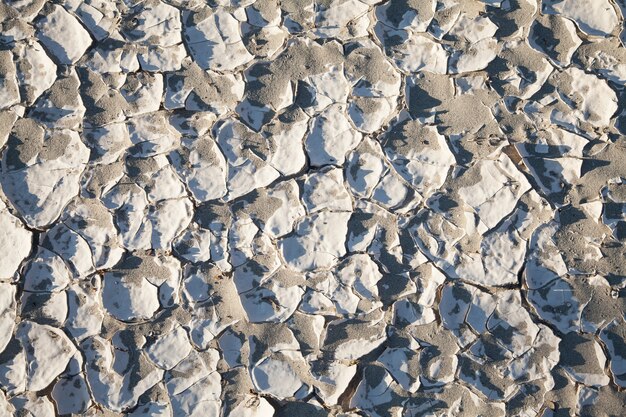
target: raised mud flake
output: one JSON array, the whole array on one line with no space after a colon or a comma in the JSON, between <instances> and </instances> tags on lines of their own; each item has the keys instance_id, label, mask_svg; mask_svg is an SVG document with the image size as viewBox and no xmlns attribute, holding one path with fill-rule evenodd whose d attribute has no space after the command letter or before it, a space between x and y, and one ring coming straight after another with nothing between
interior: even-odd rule
<instances>
[{"instance_id":1,"label":"raised mud flake","mask_svg":"<svg viewBox=\"0 0 626 417\"><path fill-rule=\"evenodd\" d=\"M76 199L67 206L62 218L64 225L69 229L73 231L88 244L95 269L102 269L109 268L116 264L123 254L123 250L113 221L113 217L100 202L89 200L82 200Z\"/></svg>"},{"instance_id":2,"label":"raised mud flake","mask_svg":"<svg viewBox=\"0 0 626 417\"><path fill-rule=\"evenodd\" d=\"M101 41L114 34L117 30L117 20L119 17L119 11L115 5L104 2L99 2L79 1L81 2L69 3L64 6L75 15L97 41Z\"/></svg>"},{"instance_id":3,"label":"raised mud flake","mask_svg":"<svg viewBox=\"0 0 626 417\"><path fill-rule=\"evenodd\" d=\"M228 238L231 251L231 256L230 261L234 268L234 282L240 292L247 291L260 283L281 267L281 261L277 249L269 238L265 236L253 221L249 218L243 217L234 222Z\"/></svg>"},{"instance_id":4,"label":"raised mud flake","mask_svg":"<svg viewBox=\"0 0 626 417\"><path fill-rule=\"evenodd\" d=\"M276 238L281 237L291 232L296 221L306 214L305 209L299 199L300 191L298 185L294 179L289 181L281 182L268 189L260 189L255 192L248 194L248 197L242 200L243 205L236 208L243 214L247 212L253 218L262 225L262 229L268 236Z\"/></svg>"},{"instance_id":5,"label":"raised mud flake","mask_svg":"<svg viewBox=\"0 0 626 417\"><path fill-rule=\"evenodd\" d=\"M363 377L354 395L351 400L350 405L365 410L372 416L381 417L385 415L389 412L399 412L402 407L405 400L397 387L397 384L392 377L383 366L377 364L373 364L367 366L363 371Z\"/></svg>"},{"instance_id":6,"label":"raised mud flake","mask_svg":"<svg viewBox=\"0 0 626 417\"><path fill-rule=\"evenodd\" d=\"M186 61L180 71L168 72L165 78L165 88L164 107L168 109L183 108L195 111L206 110L221 114L234 109L243 96L245 85L239 76L228 74L222 74L209 70L204 70L195 62Z\"/></svg>"},{"instance_id":7,"label":"raised mud flake","mask_svg":"<svg viewBox=\"0 0 626 417\"><path fill-rule=\"evenodd\" d=\"M64 65L74 64L85 52L92 42L90 35L79 22L78 20L69 13L60 5L54 5L49 12L42 19L37 22L38 34L39 39L58 63Z\"/></svg>"},{"instance_id":8,"label":"raised mud flake","mask_svg":"<svg viewBox=\"0 0 626 417\"><path fill-rule=\"evenodd\" d=\"M130 156L126 157L126 170L128 175L121 178L102 198L104 205L114 212L114 222L121 235L121 244L126 248L132 250L143 249L169 249L174 240L189 224L192 218L192 204L186 193L185 187L164 155L159 155L152 158L135 158Z\"/></svg>"},{"instance_id":9,"label":"raised mud flake","mask_svg":"<svg viewBox=\"0 0 626 417\"><path fill-rule=\"evenodd\" d=\"M583 151L589 140L585 138L562 129L555 128L545 132L542 138L537 139L537 143L529 142L515 146L519 153L524 159L524 163L541 187L545 195L554 203L560 205L564 202L568 189L579 180L582 174L582 163Z\"/></svg>"},{"instance_id":10,"label":"raised mud flake","mask_svg":"<svg viewBox=\"0 0 626 417\"><path fill-rule=\"evenodd\" d=\"M44 93L37 100L29 113L29 117L48 128L55 128L59 129L64 128L75 130L81 125L83 117L86 115L86 108L79 92L81 82L76 71L72 70L67 76L58 77L52 86Z\"/></svg>"},{"instance_id":11,"label":"raised mud flake","mask_svg":"<svg viewBox=\"0 0 626 417\"><path fill-rule=\"evenodd\" d=\"M150 319L160 307L169 307L172 302L172 297L179 297L173 291L179 281L179 263L174 259L166 256L156 257L147 257L128 255L110 272L105 273L103 280L103 289L102 294L103 304L107 312L119 320L128 321Z\"/></svg>"},{"instance_id":12,"label":"raised mud flake","mask_svg":"<svg viewBox=\"0 0 626 417\"><path fill-rule=\"evenodd\" d=\"M192 316L187 326L190 330L189 334L191 342L200 349L206 349L213 340L221 334L230 326L244 319L245 313L242 307L237 290L232 281L222 278L220 269L210 264L206 266L194 267L187 266L184 272L185 307Z\"/></svg>"},{"instance_id":13,"label":"raised mud flake","mask_svg":"<svg viewBox=\"0 0 626 417\"><path fill-rule=\"evenodd\" d=\"M609 184L602 189L603 203L602 222L610 228L614 237L619 240L624 240L624 235L623 231L625 223L624 215L626 207L626 199L620 191L624 189L623 181L621 179L612 184Z\"/></svg>"},{"instance_id":14,"label":"raised mud flake","mask_svg":"<svg viewBox=\"0 0 626 417\"><path fill-rule=\"evenodd\" d=\"M265 127L264 133L269 139L270 147L273 151L271 161L271 165L284 176L294 175L301 171L306 163L306 155L303 144L306 133L308 129L308 119L305 113L301 111L295 111L285 115L284 119L275 121Z\"/></svg>"},{"instance_id":15,"label":"raised mud flake","mask_svg":"<svg viewBox=\"0 0 626 417\"><path fill-rule=\"evenodd\" d=\"M163 76L160 74L150 74L141 72L136 74L131 74L127 77L126 82L121 89L121 94L129 104L129 110L125 113L130 116L143 113L157 111L159 108L163 91Z\"/></svg>"},{"instance_id":16,"label":"raised mud flake","mask_svg":"<svg viewBox=\"0 0 626 417\"><path fill-rule=\"evenodd\" d=\"M379 297L377 284L383 279L383 275L380 271L378 265L368 256L364 254L354 254L347 258L340 264L337 267L334 275L344 288L352 288L352 291L360 296L363 300L374 301Z\"/></svg>"},{"instance_id":17,"label":"raised mud flake","mask_svg":"<svg viewBox=\"0 0 626 417\"><path fill-rule=\"evenodd\" d=\"M187 337L187 333L183 327L179 326L170 333L163 335L151 345L146 348L146 352L149 358L159 367L165 369L171 369L189 354L192 348Z\"/></svg>"},{"instance_id":18,"label":"raised mud flake","mask_svg":"<svg viewBox=\"0 0 626 417\"><path fill-rule=\"evenodd\" d=\"M306 271L329 267L336 263L337 259L345 254L345 248L344 244L346 237L348 220L351 214L350 212L336 212L324 211L306 217L296 225L294 234L283 238L277 243L287 264L297 270Z\"/></svg>"},{"instance_id":19,"label":"raised mud flake","mask_svg":"<svg viewBox=\"0 0 626 417\"><path fill-rule=\"evenodd\" d=\"M412 199L415 195L406 185L398 175L394 171L390 170L383 175L381 180L375 188L372 196L372 200L389 209L395 209L399 211L407 203L414 206L420 203L420 199L417 195L416 199Z\"/></svg>"},{"instance_id":20,"label":"raised mud flake","mask_svg":"<svg viewBox=\"0 0 626 417\"><path fill-rule=\"evenodd\" d=\"M624 320L615 319L610 323L601 331L600 336L606 347L609 353L611 371L612 375L611 376L615 384L622 387L626 386L626 368L624 358L623 348L626 344L626 328Z\"/></svg>"},{"instance_id":21,"label":"raised mud flake","mask_svg":"<svg viewBox=\"0 0 626 417\"><path fill-rule=\"evenodd\" d=\"M51 417L55 416L55 411L54 404L46 397L39 397L32 393L24 393L24 394L16 396L11 399L11 405L17 410L23 411L31 415L35 415L45 417Z\"/></svg>"},{"instance_id":22,"label":"raised mud flake","mask_svg":"<svg viewBox=\"0 0 626 417\"><path fill-rule=\"evenodd\" d=\"M422 2L409 2L393 0L376 7L376 16L377 20L394 29L403 29L412 28L416 31L421 32L425 32L435 13L437 5L434 0L429 0Z\"/></svg>"},{"instance_id":23,"label":"raised mud flake","mask_svg":"<svg viewBox=\"0 0 626 417\"><path fill-rule=\"evenodd\" d=\"M348 211L352 209L352 200L346 189L344 188L342 171L339 169L331 168L321 170L308 176L304 184L303 200L306 208L309 212L313 212L320 211L324 209L339 211Z\"/></svg>"},{"instance_id":24,"label":"raised mud flake","mask_svg":"<svg viewBox=\"0 0 626 417\"><path fill-rule=\"evenodd\" d=\"M292 397L302 385L302 382L288 361L282 361L277 358L266 358L261 362L254 366L252 377L255 384L260 391L274 396L280 398L285 398Z\"/></svg>"},{"instance_id":25,"label":"raised mud flake","mask_svg":"<svg viewBox=\"0 0 626 417\"><path fill-rule=\"evenodd\" d=\"M17 313L24 319L29 320L44 325L50 325L56 327L61 327L68 313L68 309L67 298L65 292L45 293L35 293L26 291L21 294L20 301L20 308Z\"/></svg>"},{"instance_id":26,"label":"raised mud flake","mask_svg":"<svg viewBox=\"0 0 626 417\"><path fill-rule=\"evenodd\" d=\"M335 104L345 104L348 98L350 87L350 83L345 74L345 69L343 65L334 65L328 67L327 72L319 74L313 74L300 81L294 94L296 98L296 102L307 114L312 115L324 110L330 105ZM289 98L283 101L288 103ZM289 89L284 92L289 93Z\"/></svg>"},{"instance_id":27,"label":"raised mud flake","mask_svg":"<svg viewBox=\"0 0 626 417\"><path fill-rule=\"evenodd\" d=\"M27 291L32 292L56 292L61 291L67 287L71 281L71 274L62 258L55 253L43 247L39 247L35 257L29 262L24 270L23 288Z\"/></svg>"},{"instance_id":28,"label":"raised mud flake","mask_svg":"<svg viewBox=\"0 0 626 417\"><path fill-rule=\"evenodd\" d=\"M0 235L0 247L4 248L0 253L0 279L10 279L17 271L21 262L27 257L30 252L32 243L32 235L30 231L26 229L20 220L10 213L4 202L0 201L0 228L3 232Z\"/></svg>"},{"instance_id":29,"label":"raised mud flake","mask_svg":"<svg viewBox=\"0 0 626 417\"><path fill-rule=\"evenodd\" d=\"M180 19L180 12L176 8L161 2L154 2L137 7L138 10L133 10L132 17L126 21L127 27L122 28L124 32L129 39L135 42L150 45L159 45L165 47L172 46L182 41L181 33L182 27Z\"/></svg>"},{"instance_id":30,"label":"raised mud flake","mask_svg":"<svg viewBox=\"0 0 626 417\"><path fill-rule=\"evenodd\" d=\"M104 306L108 312L121 320L127 320L151 318L159 308L157 288L153 286L146 280L142 280L137 283L128 283L121 281L113 275L109 275L104 277L103 300Z\"/></svg>"},{"instance_id":31,"label":"raised mud flake","mask_svg":"<svg viewBox=\"0 0 626 417\"><path fill-rule=\"evenodd\" d=\"M120 156L123 155L132 144L129 135L126 123L113 123L108 125L100 127L84 128L81 137L86 146L91 149L90 161L96 164L112 164L119 160Z\"/></svg>"},{"instance_id":32,"label":"raised mud flake","mask_svg":"<svg viewBox=\"0 0 626 417\"><path fill-rule=\"evenodd\" d=\"M321 166L330 164L343 165L346 153L356 147L361 139L361 134L353 130L349 121L345 115L345 107L341 105L332 105L313 120L313 126L305 142L305 146L312 166Z\"/></svg>"},{"instance_id":33,"label":"raised mud flake","mask_svg":"<svg viewBox=\"0 0 626 417\"><path fill-rule=\"evenodd\" d=\"M15 407L7 400L6 396L3 391L0 395L0 407L7 413L9 413L6 415L12 415L11 413L15 412Z\"/></svg>"},{"instance_id":34,"label":"raised mud flake","mask_svg":"<svg viewBox=\"0 0 626 417\"><path fill-rule=\"evenodd\" d=\"M151 46L144 53L138 54L138 58L141 68L146 71L153 72L167 72L180 70L186 55L186 50L183 43L169 47Z\"/></svg>"},{"instance_id":35,"label":"raised mud flake","mask_svg":"<svg viewBox=\"0 0 626 417\"><path fill-rule=\"evenodd\" d=\"M13 331L15 327L15 320L17 315L16 294L16 286L6 283L0 283L0 287L1 291L0 300L0 351L4 351L8 344L10 343L13 336Z\"/></svg>"},{"instance_id":36,"label":"raised mud flake","mask_svg":"<svg viewBox=\"0 0 626 417\"><path fill-rule=\"evenodd\" d=\"M155 112L143 115L139 115L129 119L127 125L132 146L129 151L133 156L144 157L167 153L175 148L179 139L180 135L174 128L169 121L165 112Z\"/></svg>"},{"instance_id":37,"label":"raised mud flake","mask_svg":"<svg viewBox=\"0 0 626 417\"><path fill-rule=\"evenodd\" d=\"M211 242L215 242L215 239L209 231L199 228L198 228L197 224L191 223L184 232L175 239L172 245L173 251L178 257L191 262L205 262L211 259Z\"/></svg>"},{"instance_id":38,"label":"raised mud flake","mask_svg":"<svg viewBox=\"0 0 626 417\"><path fill-rule=\"evenodd\" d=\"M476 43L487 38L493 37L498 29L498 26L491 21L487 16L478 16L471 18L466 14L461 14L455 23L447 33L447 35L457 40L466 41L472 43Z\"/></svg>"},{"instance_id":39,"label":"raised mud flake","mask_svg":"<svg viewBox=\"0 0 626 417\"><path fill-rule=\"evenodd\" d=\"M549 60L542 57L542 55L534 50L525 43L510 42L504 45L498 55L489 65L488 69L495 75L491 77L494 89L500 94L504 96L515 96L523 99L527 99L531 97L540 90L554 69Z\"/></svg>"},{"instance_id":40,"label":"raised mud flake","mask_svg":"<svg viewBox=\"0 0 626 417\"><path fill-rule=\"evenodd\" d=\"M138 357L137 346L132 346L134 342L127 345L118 342L124 350L113 349L111 342L98 336L94 336L87 339L81 343L81 349L85 354L87 379L94 401L106 408L113 411L120 412L124 409L135 406L142 394L162 380L163 371L148 364L148 359ZM127 360L134 359L133 363L128 364L133 372L126 372L118 366L113 366L118 355Z\"/></svg>"},{"instance_id":41,"label":"raised mud flake","mask_svg":"<svg viewBox=\"0 0 626 417\"><path fill-rule=\"evenodd\" d=\"M391 118L395 109L395 97L391 98L381 97L356 97L350 104L348 111L352 121L359 130L368 133L372 133L379 129L387 120Z\"/></svg>"},{"instance_id":42,"label":"raised mud flake","mask_svg":"<svg viewBox=\"0 0 626 417\"><path fill-rule=\"evenodd\" d=\"M4 146L7 141L14 124L18 120L18 115L15 111L11 110L0 110L0 123L2 123L0 129L0 145Z\"/></svg>"},{"instance_id":43,"label":"raised mud flake","mask_svg":"<svg viewBox=\"0 0 626 417\"><path fill-rule=\"evenodd\" d=\"M580 29L582 31L589 35L596 36L606 36L612 33L618 22L619 18L613 5L607 0L601 0L595 3L590 7L580 0L570 0L560 1L550 0L543 4L544 13L551 14L559 14L574 21Z\"/></svg>"},{"instance_id":44,"label":"raised mud flake","mask_svg":"<svg viewBox=\"0 0 626 417\"><path fill-rule=\"evenodd\" d=\"M443 185L451 167L455 162L454 156L450 150L444 137L438 133L435 127L423 126L416 121L410 119L393 126L387 134L383 144L384 149L393 166L400 175L413 186L424 197L428 197L435 191Z\"/></svg>"},{"instance_id":45,"label":"raised mud flake","mask_svg":"<svg viewBox=\"0 0 626 417\"><path fill-rule=\"evenodd\" d=\"M476 71L486 68L489 63L494 59L499 51L501 46L492 36L498 30L498 26L493 23L489 18L482 16L478 16L472 19L468 18L465 14L461 14L454 25L453 25L445 36L456 40L457 45L450 56L448 67L449 73L455 74L459 74Z\"/></svg>"},{"instance_id":46,"label":"raised mud flake","mask_svg":"<svg viewBox=\"0 0 626 417\"><path fill-rule=\"evenodd\" d=\"M394 324L397 326L405 326L429 324L435 321L436 317L434 311L430 308L417 303L409 299L402 299L397 301L393 304Z\"/></svg>"},{"instance_id":47,"label":"raised mud flake","mask_svg":"<svg viewBox=\"0 0 626 417\"><path fill-rule=\"evenodd\" d=\"M312 382L308 370L308 366L299 350L299 344L292 331L285 325L273 325L274 332L270 334L264 333L268 328L268 324L259 324L248 328L247 346L249 347L249 354L248 358L251 381L254 387L259 391L270 395L280 400L285 400L292 397L301 398L311 390L306 382Z\"/></svg>"},{"instance_id":48,"label":"raised mud flake","mask_svg":"<svg viewBox=\"0 0 626 417\"><path fill-rule=\"evenodd\" d=\"M12 55L10 51L3 51L0 54L0 59L2 59L2 63L0 66L0 108L4 109L20 102L20 93L19 91L16 73L16 67L12 60Z\"/></svg>"},{"instance_id":49,"label":"raised mud flake","mask_svg":"<svg viewBox=\"0 0 626 417\"><path fill-rule=\"evenodd\" d=\"M357 318L341 319L335 320L328 324L325 338L323 343L322 350L332 354L335 359L340 360L352 360L357 359L369 353L383 344L387 338L385 332L384 314L379 308L370 313Z\"/></svg>"},{"instance_id":50,"label":"raised mud flake","mask_svg":"<svg viewBox=\"0 0 626 417\"><path fill-rule=\"evenodd\" d=\"M346 159L345 170L345 176L351 192L356 196L365 197L369 197L380 180L387 167L385 163L384 155L379 144L368 138L364 138L358 146L353 151L349 153Z\"/></svg>"},{"instance_id":51,"label":"raised mud flake","mask_svg":"<svg viewBox=\"0 0 626 417\"><path fill-rule=\"evenodd\" d=\"M267 276L259 285L254 287L247 291L240 291L240 297L242 306L246 313L249 322L282 322L290 318L300 303L304 291L302 287L304 280L300 275L283 268L278 270L273 274Z\"/></svg>"},{"instance_id":52,"label":"raised mud flake","mask_svg":"<svg viewBox=\"0 0 626 417\"><path fill-rule=\"evenodd\" d=\"M321 45L308 39L300 38L287 43L286 48L271 62L258 62L251 66L245 73L247 83L246 88L246 97L239 105L237 111L245 122L254 129L258 130L275 118L277 112L296 101L304 110L306 106L295 93L305 89L297 87L304 84L299 82L312 76L320 80L329 79L339 81L342 77L340 73L329 71L333 68L340 69L340 65L344 60L341 51L341 46L338 42L332 41ZM334 87L335 82L320 89L320 96L324 96L323 92L329 87Z\"/></svg>"},{"instance_id":53,"label":"raised mud flake","mask_svg":"<svg viewBox=\"0 0 626 417\"><path fill-rule=\"evenodd\" d=\"M406 73L416 73L422 71L432 72L438 74L446 74L447 72L449 55L442 45L421 34L409 34L405 31L391 30L378 23L375 29L377 35L382 44L385 46L387 55L391 57L399 69ZM401 42L397 41L402 38Z\"/></svg>"},{"instance_id":54,"label":"raised mud flake","mask_svg":"<svg viewBox=\"0 0 626 417\"><path fill-rule=\"evenodd\" d=\"M26 379L26 388L30 391L38 391L45 388L60 374L64 371L70 359L76 351L76 347L64 333L60 330L51 326L43 325L28 321L24 321L19 324L16 334L16 337L22 344L26 353L27 372Z\"/></svg>"},{"instance_id":55,"label":"raised mud flake","mask_svg":"<svg viewBox=\"0 0 626 417\"><path fill-rule=\"evenodd\" d=\"M320 9L316 15L316 21L317 33L319 37L345 38L358 37L366 35L369 24L369 20L367 14L369 7L363 2L356 0L336 0L331 2L326 6Z\"/></svg>"},{"instance_id":56,"label":"raised mud flake","mask_svg":"<svg viewBox=\"0 0 626 417\"><path fill-rule=\"evenodd\" d=\"M408 232L421 251L452 279L464 279L479 285L498 286L512 285L518 282L518 272L523 268L527 242L530 234L538 225L530 221L533 216L542 212L540 198L534 194L525 194L521 204L510 198L509 192L516 193L518 185L510 182L510 192L505 185L492 197L487 199L484 204L502 210L513 209L512 213L499 219L497 214L476 213L468 207L439 194L432 197L428 202L430 209L420 211L407 225ZM485 177L484 181L490 184L481 191L471 193L471 199L483 200L479 195L483 192L490 193L489 188L496 185L488 181L494 177ZM479 220L484 219L490 222L497 222L491 230ZM479 171L475 165L476 171L467 170L468 178L474 178L469 173ZM470 187L481 187L480 182ZM468 188L462 187L461 191L466 192ZM531 203L532 209L525 205Z\"/></svg>"},{"instance_id":57,"label":"raised mud flake","mask_svg":"<svg viewBox=\"0 0 626 417\"><path fill-rule=\"evenodd\" d=\"M315 385L316 391L326 404L333 404L338 403L339 398L347 389L350 382L357 372L357 366L354 364L347 364L346 361L320 361L311 365L311 372L317 381Z\"/></svg>"},{"instance_id":58,"label":"raised mud flake","mask_svg":"<svg viewBox=\"0 0 626 417\"><path fill-rule=\"evenodd\" d=\"M440 392L421 393L417 396L408 400L405 404L404 415L408 417L416 417L424 415L436 415L442 413L453 412L462 413L466 412L478 415L487 415L501 417L506 415L504 404L499 402L489 402L484 400L467 388L459 384L443 388Z\"/></svg>"},{"instance_id":59,"label":"raised mud flake","mask_svg":"<svg viewBox=\"0 0 626 417\"><path fill-rule=\"evenodd\" d=\"M65 261L68 268L74 277L87 276L94 271L94 266L89 245L82 237L64 224L57 224L46 233L44 239L44 245L57 254Z\"/></svg>"},{"instance_id":60,"label":"raised mud flake","mask_svg":"<svg viewBox=\"0 0 626 417\"><path fill-rule=\"evenodd\" d=\"M607 385L611 379L604 372L606 361L605 355L600 345L593 336L581 335L574 333L570 333L563 338L561 342L569 348L561 354L560 365L577 381L587 386L592 386L597 387Z\"/></svg>"},{"instance_id":61,"label":"raised mud flake","mask_svg":"<svg viewBox=\"0 0 626 417\"><path fill-rule=\"evenodd\" d=\"M564 101L577 110L576 115L581 121L587 121L593 125L598 126L606 126L610 124L610 120L617 110L617 102L615 92L602 80L597 77L587 74L576 68L571 68L565 72L571 81L571 87L564 84L560 87L562 94L568 94L567 98L563 98ZM568 103L568 98L575 104Z\"/></svg>"},{"instance_id":62,"label":"raised mud flake","mask_svg":"<svg viewBox=\"0 0 626 417\"><path fill-rule=\"evenodd\" d=\"M67 291L68 301L68 311L67 318L64 325L67 330L77 341L81 341L87 337L99 334L105 316L105 312L103 308L100 300L102 288L102 281L94 276L90 280L80 281L70 286Z\"/></svg>"},{"instance_id":63,"label":"raised mud flake","mask_svg":"<svg viewBox=\"0 0 626 417\"><path fill-rule=\"evenodd\" d=\"M44 134L43 129L30 119L23 119L14 126L14 131L7 143L7 150L3 153L1 183L4 192L23 218L28 226L36 228L46 227L56 220L67 203L78 193L79 188L78 179L89 157L89 150L84 146L76 132L68 130L55 130Z\"/></svg>"},{"instance_id":64,"label":"raised mud flake","mask_svg":"<svg viewBox=\"0 0 626 417\"><path fill-rule=\"evenodd\" d=\"M242 23L242 38L247 50L258 58L267 58L272 56L281 50L288 36L286 29L277 22L273 21L265 25L260 22L255 22L252 25L249 20L248 23Z\"/></svg>"},{"instance_id":65,"label":"raised mud flake","mask_svg":"<svg viewBox=\"0 0 626 417\"><path fill-rule=\"evenodd\" d=\"M527 180L513 165L510 159L505 154L501 154L496 160L485 160L478 164L476 175L480 177L477 183L459 189L459 195L463 201L474 209L483 224L489 229L497 225L507 214L511 213L518 199L531 188Z\"/></svg>"},{"instance_id":66,"label":"raised mud flake","mask_svg":"<svg viewBox=\"0 0 626 417\"><path fill-rule=\"evenodd\" d=\"M204 374L201 378L197 379L178 392L170 392L170 400L172 407L173 415L181 415L197 417L219 415L221 404L220 398L221 390L221 377L218 372L212 371ZM178 373L187 371L183 367Z\"/></svg>"},{"instance_id":67,"label":"raised mud flake","mask_svg":"<svg viewBox=\"0 0 626 417\"><path fill-rule=\"evenodd\" d=\"M175 366L171 369L167 371L164 377L164 381L168 394L172 397L183 392L195 383L208 376L215 371L215 367L219 357L218 352L212 348L202 353L192 350Z\"/></svg>"},{"instance_id":68,"label":"raised mud flake","mask_svg":"<svg viewBox=\"0 0 626 417\"><path fill-rule=\"evenodd\" d=\"M227 179L227 187L228 191L227 200L231 200L246 194L258 188L266 186L279 177L279 172L273 168L270 162L272 151L269 145L269 141L263 136L251 130L244 124L232 117L216 128L216 140L226 160L228 174Z\"/></svg>"},{"instance_id":69,"label":"raised mud flake","mask_svg":"<svg viewBox=\"0 0 626 417\"><path fill-rule=\"evenodd\" d=\"M181 142L181 147L173 151L170 155L170 159L172 163L181 177L185 182L193 195L194 199L199 202L203 202L222 197L227 193L226 181L227 179L227 166L224 157L217 144L209 135L196 137L183 138Z\"/></svg>"},{"instance_id":70,"label":"raised mud flake","mask_svg":"<svg viewBox=\"0 0 626 417\"><path fill-rule=\"evenodd\" d=\"M537 18L531 27L529 35L529 44L534 48L545 54L559 65L565 65L569 64L574 53L582 42L576 33L576 28L573 22L558 15L544 15Z\"/></svg>"},{"instance_id":71,"label":"raised mud flake","mask_svg":"<svg viewBox=\"0 0 626 417\"><path fill-rule=\"evenodd\" d=\"M77 375L67 378L60 378L54 386L52 390L52 397L60 414L66 414L75 413L77 414L86 412L92 403L90 393L85 378L81 375Z\"/></svg>"},{"instance_id":72,"label":"raised mud flake","mask_svg":"<svg viewBox=\"0 0 626 417\"><path fill-rule=\"evenodd\" d=\"M420 379L415 375L420 368L419 362L420 354L418 350L420 346L414 341L414 346L387 348L378 359L403 389L414 394L420 387Z\"/></svg>"},{"instance_id":73,"label":"raised mud flake","mask_svg":"<svg viewBox=\"0 0 626 417\"><path fill-rule=\"evenodd\" d=\"M229 414L234 417L257 417L270 416L274 415L274 409L270 403L266 399L262 397L253 396L249 396L234 408L234 410Z\"/></svg>"},{"instance_id":74,"label":"raised mud flake","mask_svg":"<svg viewBox=\"0 0 626 417\"><path fill-rule=\"evenodd\" d=\"M208 13L197 13L187 12L183 16L185 39L195 61L203 68L224 71L230 71L252 60L253 56L246 49L241 38L239 27L240 23L237 18L222 8Z\"/></svg>"},{"instance_id":75,"label":"raised mud flake","mask_svg":"<svg viewBox=\"0 0 626 417\"><path fill-rule=\"evenodd\" d=\"M9 343L3 351L2 361L0 364L0 370L2 370L2 374L0 374L0 380L9 395L16 395L24 392L26 388L27 375L26 354L19 340L11 336Z\"/></svg>"}]
</instances>

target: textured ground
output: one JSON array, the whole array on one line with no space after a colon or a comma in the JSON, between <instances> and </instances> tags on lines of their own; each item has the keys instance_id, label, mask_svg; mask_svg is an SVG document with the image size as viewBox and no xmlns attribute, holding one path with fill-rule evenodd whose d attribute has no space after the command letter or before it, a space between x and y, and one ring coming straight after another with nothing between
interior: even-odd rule
<instances>
[{"instance_id":1,"label":"textured ground","mask_svg":"<svg viewBox=\"0 0 626 417\"><path fill-rule=\"evenodd\" d=\"M91 416L303 417L348 416L541 416L626 416L626 48L626 0L79 0L4 0L0 9L0 416L45 417L73 414Z\"/></svg>"}]
</instances>

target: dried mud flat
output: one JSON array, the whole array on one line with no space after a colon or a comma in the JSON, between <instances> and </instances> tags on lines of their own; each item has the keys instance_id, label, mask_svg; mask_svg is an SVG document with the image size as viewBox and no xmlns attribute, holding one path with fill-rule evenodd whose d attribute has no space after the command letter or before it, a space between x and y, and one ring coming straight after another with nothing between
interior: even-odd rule
<instances>
[{"instance_id":1,"label":"dried mud flat","mask_svg":"<svg viewBox=\"0 0 626 417\"><path fill-rule=\"evenodd\" d=\"M4 0L0 10L0 416L228 416L233 417L480 416L626 416L626 61L625 0L84 0Z\"/></svg>"}]
</instances>

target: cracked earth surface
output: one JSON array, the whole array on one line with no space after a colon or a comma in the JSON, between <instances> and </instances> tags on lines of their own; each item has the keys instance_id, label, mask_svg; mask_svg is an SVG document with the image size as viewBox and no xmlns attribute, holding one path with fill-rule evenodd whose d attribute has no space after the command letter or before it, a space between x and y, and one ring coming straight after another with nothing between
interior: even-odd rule
<instances>
[{"instance_id":1,"label":"cracked earth surface","mask_svg":"<svg viewBox=\"0 0 626 417\"><path fill-rule=\"evenodd\" d=\"M0 416L325 417L388 416L549 417L626 415L626 64L626 0L4 0L0 10Z\"/></svg>"}]
</instances>

